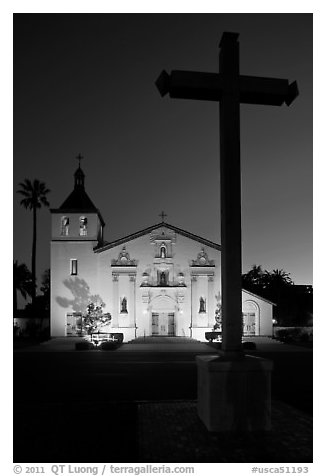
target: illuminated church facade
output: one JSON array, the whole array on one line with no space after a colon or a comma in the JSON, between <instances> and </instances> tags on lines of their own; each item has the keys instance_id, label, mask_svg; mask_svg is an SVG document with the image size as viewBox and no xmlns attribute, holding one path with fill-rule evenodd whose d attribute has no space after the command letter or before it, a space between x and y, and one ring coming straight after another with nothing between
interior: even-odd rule
<instances>
[{"instance_id":1,"label":"illuminated church facade","mask_svg":"<svg viewBox=\"0 0 326 476\"><path fill-rule=\"evenodd\" d=\"M85 176L79 165L74 175L74 190L58 209L51 209L52 224L51 251L51 336L76 336L83 332L81 315L90 301L104 303L103 313L111 313L109 332L123 333L125 342L144 336L183 336L205 341L205 332L212 331L221 305L221 249L220 245L164 222L164 213L161 222L127 236L111 242L104 241L103 230L105 225L102 216L85 191ZM272 303L243 289L242 295L244 335L272 335Z\"/></svg>"}]
</instances>

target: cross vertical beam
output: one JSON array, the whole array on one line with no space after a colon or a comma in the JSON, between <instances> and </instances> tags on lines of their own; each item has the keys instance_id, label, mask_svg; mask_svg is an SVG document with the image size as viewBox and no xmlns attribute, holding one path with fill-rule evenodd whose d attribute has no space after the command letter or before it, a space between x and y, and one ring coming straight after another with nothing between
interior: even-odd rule
<instances>
[{"instance_id":1,"label":"cross vertical beam","mask_svg":"<svg viewBox=\"0 0 326 476\"><path fill-rule=\"evenodd\" d=\"M219 65L223 91L220 101L219 111L220 121L220 187L221 209L221 244L222 248L221 257L222 279L222 350L225 355L231 357L237 354L241 355L242 345L242 291L241 278L242 262L241 239L241 178L240 155L240 133L239 68L239 44L237 39L238 35L231 33L224 33L220 45Z\"/></svg>"},{"instance_id":2,"label":"cross vertical beam","mask_svg":"<svg viewBox=\"0 0 326 476\"><path fill-rule=\"evenodd\" d=\"M222 267L222 351L227 359L233 359L243 357L242 344L242 297L241 274L242 265L241 240L241 178L240 155L240 103L280 106L285 103L289 106L299 94L296 82L290 83L285 79L245 76L239 74L239 53L238 34L225 32L222 36L219 55L220 73L211 73L188 71L172 70L169 75L164 69L155 83L162 97L168 93L173 98L216 101L220 101L220 141L221 237L222 251L221 255Z\"/></svg>"},{"instance_id":3,"label":"cross vertical beam","mask_svg":"<svg viewBox=\"0 0 326 476\"><path fill-rule=\"evenodd\" d=\"M165 211L162 211L161 214L158 215L161 217L163 223L165 220L164 220L167 216L168 215L163 212Z\"/></svg>"},{"instance_id":4,"label":"cross vertical beam","mask_svg":"<svg viewBox=\"0 0 326 476\"><path fill-rule=\"evenodd\" d=\"M76 158L79 162L79 169L80 167L80 162L84 157L79 153L77 157Z\"/></svg>"}]
</instances>

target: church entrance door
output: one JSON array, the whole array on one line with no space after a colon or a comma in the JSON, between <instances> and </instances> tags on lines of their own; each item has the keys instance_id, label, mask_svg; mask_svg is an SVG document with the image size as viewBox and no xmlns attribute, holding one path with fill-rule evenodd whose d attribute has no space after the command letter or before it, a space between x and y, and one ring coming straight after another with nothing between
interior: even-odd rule
<instances>
[{"instance_id":1,"label":"church entrance door","mask_svg":"<svg viewBox=\"0 0 326 476\"><path fill-rule=\"evenodd\" d=\"M152 312L152 336L175 336L175 330L174 313L160 312Z\"/></svg>"}]
</instances>

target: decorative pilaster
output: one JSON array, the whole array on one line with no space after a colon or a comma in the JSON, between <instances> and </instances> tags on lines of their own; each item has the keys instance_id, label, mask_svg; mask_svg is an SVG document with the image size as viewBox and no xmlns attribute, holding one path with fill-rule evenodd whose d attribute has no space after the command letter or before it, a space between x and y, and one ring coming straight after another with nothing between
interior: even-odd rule
<instances>
[{"instance_id":1,"label":"decorative pilaster","mask_svg":"<svg viewBox=\"0 0 326 476\"><path fill-rule=\"evenodd\" d=\"M207 305L208 319L208 325L209 327L213 327L215 323L215 319L214 298L214 276L208 276L208 301Z\"/></svg>"},{"instance_id":2,"label":"decorative pilaster","mask_svg":"<svg viewBox=\"0 0 326 476\"><path fill-rule=\"evenodd\" d=\"M132 327L136 327L135 302L135 283L136 279L135 275L129 275L129 288L130 286L129 295L129 304L130 322L130 326Z\"/></svg>"},{"instance_id":3,"label":"decorative pilaster","mask_svg":"<svg viewBox=\"0 0 326 476\"><path fill-rule=\"evenodd\" d=\"M142 323L141 328L137 330L137 335L142 336L147 336L151 334L151 328L152 324L151 317L151 308L150 304L151 298L151 294L149 290L147 288L142 294L142 299L143 307L142 305L143 313L141 323ZM139 328L139 323L138 326Z\"/></svg>"},{"instance_id":4,"label":"decorative pilaster","mask_svg":"<svg viewBox=\"0 0 326 476\"><path fill-rule=\"evenodd\" d=\"M112 327L115 328L119 326L119 322L118 318L119 312L119 276L116 272L112 274L113 280L113 310L112 323Z\"/></svg>"},{"instance_id":5,"label":"decorative pilaster","mask_svg":"<svg viewBox=\"0 0 326 476\"><path fill-rule=\"evenodd\" d=\"M192 322L191 326L196 328L197 324L197 310L198 306L197 291L197 277L195 276L191 276L191 308L192 318Z\"/></svg>"}]
</instances>

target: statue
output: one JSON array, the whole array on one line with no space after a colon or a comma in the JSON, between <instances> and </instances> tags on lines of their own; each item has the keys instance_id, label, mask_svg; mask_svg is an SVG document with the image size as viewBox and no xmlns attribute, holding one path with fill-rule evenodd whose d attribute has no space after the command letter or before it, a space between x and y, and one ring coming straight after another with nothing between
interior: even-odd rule
<instances>
[{"instance_id":1,"label":"statue","mask_svg":"<svg viewBox=\"0 0 326 476\"><path fill-rule=\"evenodd\" d=\"M167 281L165 272L161 272L160 275L160 284L161 286L165 286L167 285Z\"/></svg>"},{"instance_id":2,"label":"statue","mask_svg":"<svg viewBox=\"0 0 326 476\"><path fill-rule=\"evenodd\" d=\"M200 304L199 313L205 313L206 311L206 302L204 298L202 296L200 299Z\"/></svg>"},{"instance_id":3,"label":"statue","mask_svg":"<svg viewBox=\"0 0 326 476\"><path fill-rule=\"evenodd\" d=\"M125 297L124 297L121 302L121 313L125 313L129 312L127 310L127 301Z\"/></svg>"}]
</instances>

